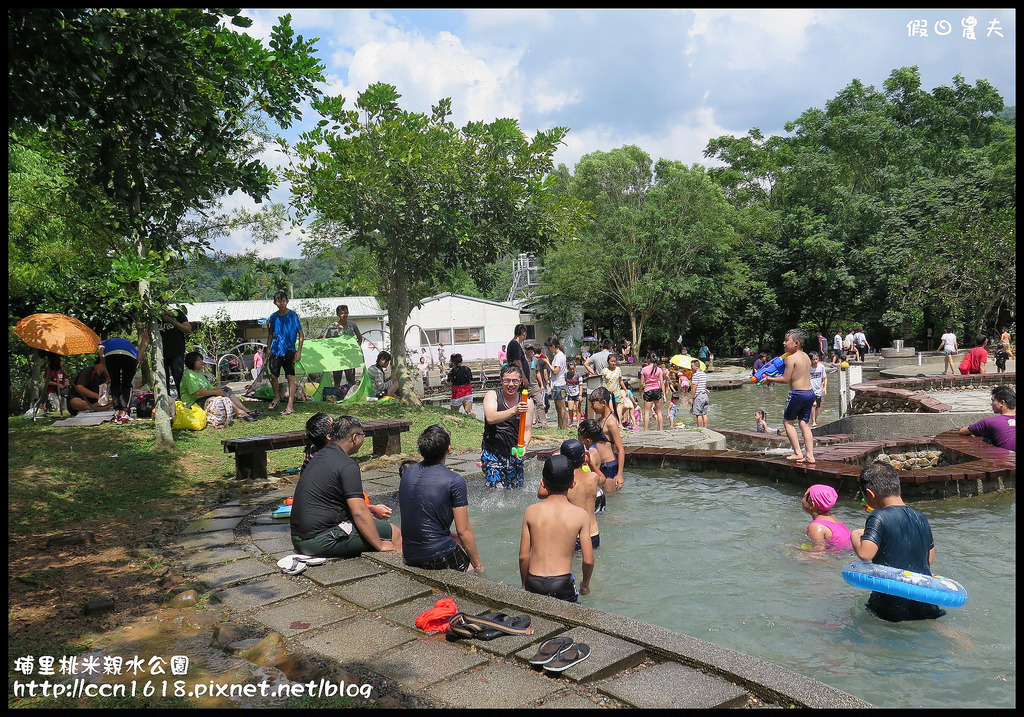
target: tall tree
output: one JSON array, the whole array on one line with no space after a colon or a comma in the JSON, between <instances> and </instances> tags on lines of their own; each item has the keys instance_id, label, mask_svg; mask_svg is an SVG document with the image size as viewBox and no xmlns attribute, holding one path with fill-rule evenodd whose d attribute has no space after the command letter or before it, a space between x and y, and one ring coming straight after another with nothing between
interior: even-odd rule
<instances>
[{"instance_id":1,"label":"tall tree","mask_svg":"<svg viewBox=\"0 0 1024 717\"><path fill-rule=\"evenodd\" d=\"M564 127L540 132L528 140L515 120L503 119L456 128L450 119L451 101L443 98L428 115L400 109L396 87L376 83L358 95L354 110L347 110L342 96L316 100L312 106L324 116L317 128L303 134L296 147L299 164L289 174L300 215L312 215L312 238L304 243L305 253L314 254L337 244L364 248L375 258L374 278L388 311L392 354L403 400L415 402L405 364L405 334L410 311L425 297L450 287L462 268L471 271L513 250L536 252L580 219L578 204L553 194L546 177L552 166L551 157L568 131Z\"/></svg>"},{"instance_id":2,"label":"tall tree","mask_svg":"<svg viewBox=\"0 0 1024 717\"><path fill-rule=\"evenodd\" d=\"M256 157L265 121L286 127L299 115L298 106L303 97L318 94L314 83L323 79L321 65L312 54L312 42L293 35L289 15L273 28L268 47L222 23L246 28L251 22L233 10L171 9L73 9L21 8L9 10L9 127L34 126L45 128L52 149L67 156L80 203L92 202L98 192L110 207L106 227L126 238L133 250L123 260L133 263L140 299L131 309L154 333L153 356L157 371L157 446L172 445L161 343L153 321L169 297L150 295L151 278L157 277L168 256L183 250L179 225L188 213L208 210L226 193L240 190L259 201L267 196L275 177Z\"/></svg>"},{"instance_id":3,"label":"tall tree","mask_svg":"<svg viewBox=\"0 0 1024 717\"><path fill-rule=\"evenodd\" d=\"M569 184L571 196L591 204L595 216L577 241L564 242L546 256L539 290L559 322L566 323L573 308L579 306L594 315L611 305L629 320L633 345L641 350L645 325L669 306L681 300L686 304L698 297L731 252L734 233L730 221L734 212L721 191L700 167L662 159L652 167L651 157L637 146L628 146L605 152L592 152L581 159Z\"/></svg>"}]
</instances>

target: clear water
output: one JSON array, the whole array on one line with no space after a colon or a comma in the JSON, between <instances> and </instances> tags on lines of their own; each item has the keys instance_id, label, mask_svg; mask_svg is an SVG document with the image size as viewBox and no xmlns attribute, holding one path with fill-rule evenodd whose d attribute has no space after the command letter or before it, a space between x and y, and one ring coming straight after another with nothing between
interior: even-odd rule
<instances>
[{"instance_id":1,"label":"clear water","mask_svg":"<svg viewBox=\"0 0 1024 717\"><path fill-rule=\"evenodd\" d=\"M740 474L709 473L699 476L672 470L626 472L626 490L609 497L607 512L599 516L601 539L590 595L579 598L584 605L632 617L770 661L833 686L882 707L1015 707L1015 494L913 504L929 517L936 540L935 572L953 577L968 588L970 600L937 621L886 623L864 610L868 593L844 583L839 570L853 555L813 555L801 550L808 518L799 507L799 487ZM523 510L535 499L540 463L531 461L523 491L493 491L473 482L470 491L470 517L488 579L519 587L518 550ZM837 514L849 527L862 527L866 513L851 504L838 507ZM578 557L573 572L581 575Z\"/></svg>"}]
</instances>

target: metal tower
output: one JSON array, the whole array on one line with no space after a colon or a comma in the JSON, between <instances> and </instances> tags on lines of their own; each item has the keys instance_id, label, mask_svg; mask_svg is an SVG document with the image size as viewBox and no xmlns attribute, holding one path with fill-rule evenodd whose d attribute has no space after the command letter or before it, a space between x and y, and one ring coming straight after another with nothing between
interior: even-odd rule
<instances>
[{"instance_id":1,"label":"metal tower","mask_svg":"<svg viewBox=\"0 0 1024 717\"><path fill-rule=\"evenodd\" d=\"M525 253L520 253L514 261L512 283L507 301L511 302L518 298L526 298L532 294L532 289L539 285L539 268L535 256Z\"/></svg>"}]
</instances>

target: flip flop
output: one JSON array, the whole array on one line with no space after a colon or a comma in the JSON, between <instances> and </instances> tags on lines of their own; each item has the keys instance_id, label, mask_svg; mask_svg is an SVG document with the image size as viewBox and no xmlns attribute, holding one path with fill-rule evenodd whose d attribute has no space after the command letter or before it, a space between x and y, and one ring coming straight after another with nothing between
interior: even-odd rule
<instances>
[{"instance_id":1,"label":"flip flop","mask_svg":"<svg viewBox=\"0 0 1024 717\"><path fill-rule=\"evenodd\" d=\"M328 559L324 557L315 556L311 556L303 554L296 554L291 556L292 557L302 562L307 566L316 566L325 564Z\"/></svg>"},{"instance_id":2,"label":"flip flop","mask_svg":"<svg viewBox=\"0 0 1024 717\"><path fill-rule=\"evenodd\" d=\"M553 672L561 672L581 662L589 657L591 653L591 648L587 645L583 643L575 643L569 647L564 649L558 653L555 659L544 666L544 669Z\"/></svg>"},{"instance_id":3,"label":"flip flop","mask_svg":"<svg viewBox=\"0 0 1024 717\"><path fill-rule=\"evenodd\" d=\"M286 407L286 409L282 411L280 415L284 416L285 415L290 415L295 413L295 409L287 409Z\"/></svg>"},{"instance_id":4,"label":"flip flop","mask_svg":"<svg viewBox=\"0 0 1024 717\"><path fill-rule=\"evenodd\" d=\"M279 405L279 401L272 401L268 406L268 410L275 410L277 409Z\"/></svg>"},{"instance_id":5,"label":"flip flop","mask_svg":"<svg viewBox=\"0 0 1024 717\"><path fill-rule=\"evenodd\" d=\"M300 560L298 560L296 555L290 555L280 559L277 563L282 573L289 575L296 575L302 572L306 569L306 564Z\"/></svg>"},{"instance_id":6,"label":"flip flop","mask_svg":"<svg viewBox=\"0 0 1024 717\"><path fill-rule=\"evenodd\" d=\"M533 665L545 665L556 659L561 652L572 645L573 641L570 637L555 637L542 642L538 647L537 653L533 656L529 658L528 662Z\"/></svg>"},{"instance_id":7,"label":"flip flop","mask_svg":"<svg viewBox=\"0 0 1024 717\"><path fill-rule=\"evenodd\" d=\"M446 639L455 640L462 638L477 638L487 640L493 639L504 634L521 635L531 635L535 632L529 625L530 620L527 614L510 619L503 613L487 613L479 615L469 615L459 612L452 616L446 631Z\"/></svg>"},{"instance_id":8,"label":"flip flop","mask_svg":"<svg viewBox=\"0 0 1024 717\"><path fill-rule=\"evenodd\" d=\"M530 627L531 619L529 615L519 615L511 618L499 612L499 616L494 621L499 624L492 627L487 627L479 631L477 638L481 640L488 641L509 634L522 634L517 631L528 629ZM529 633L532 634L532 628Z\"/></svg>"}]
</instances>

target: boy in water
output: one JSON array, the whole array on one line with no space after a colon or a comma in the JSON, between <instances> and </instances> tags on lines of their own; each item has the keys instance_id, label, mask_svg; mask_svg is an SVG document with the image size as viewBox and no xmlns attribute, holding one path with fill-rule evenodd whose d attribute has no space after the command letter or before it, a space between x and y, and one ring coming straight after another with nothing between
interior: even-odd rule
<instances>
[{"instance_id":1,"label":"boy in water","mask_svg":"<svg viewBox=\"0 0 1024 717\"><path fill-rule=\"evenodd\" d=\"M587 451L583 443L576 439L568 439L561 444L560 454L568 458L574 470L574 486L568 490L567 496L570 502L586 510L590 516L589 531L591 543L594 549L599 547L600 539L598 522L596 518L599 481L603 483L604 479L602 475L591 470L586 461ZM577 540L576 550L581 551L581 544Z\"/></svg>"},{"instance_id":2,"label":"boy in water","mask_svg":"<svg viewBox=\"0 0 1024 717\"><path fill-rule=\"evenodd\" d=\"M527 507L524 515L519 558L521 578L524 589L530 592L551 596L571 602L577 602L579 594L590 593L589 583L594 569L594 555L591 541L587 538L592 514L568 501L567 493L575 483L573 467L569 459L561 455L548 457L544 464L541 487L549 494L541 501ZM578 594L571 571L573 554L577 540L581 542L583 577Z\"/></svg>"},{"instance_id":3,"label":"boy in water","mask_svg":"<svg viewBox=\"0 0 1024 717\"><path fill-rule=\"evenodd\" d=\"M873 463L863 469L860 475L860 486L866 506L872 510L867 519L865 528L851 531L851 541L857 556L862 560L930 576L935 552L930 524L924 515L906 505L901 498L899 475L894 467L884 463ZM872 591L867 604L868 609L884 620L895 622L906 620L934 619L946 614L938 606L909 599Z\"/></svg>"},{"instance_id":4,"label":"boy in water","mask_svg":"<svg viewBox=\"0 0 1024 717\"><path fill-rule=\"evenodd\" d=\"M786 359L784 376L778 377L765 376L763 382L790 384L791 390L784 414L784 422L786 433L794 450L793 454L786 456L787 460L802 463L812 464L816 462L813 455L813 435L810 428L811 411L816 399L810 378L810 360L802 348L808 338L806 332L798 328L787 331L784 342L784 350L790 354ZM804 442L804 451L800 446L800 437L794 424L797 419Z\"/></svg>"},{"instance_id":5,"label":"boy in water","mask_svg":"<svg viewBox=\"0 0 1024 717\"><path fill-rule=\"evenodd\" d=\"M595 415L599 430L611 445L614 451L614 460L607 462L601 462L600 469L602 473L608 480L605 485L605 492L611 492L623 488L624 448L622 443L620 427L611 404L611 397L607 389L602 386L594 390L589 396L589 401Z\"/></svg>"}]
</instances>

